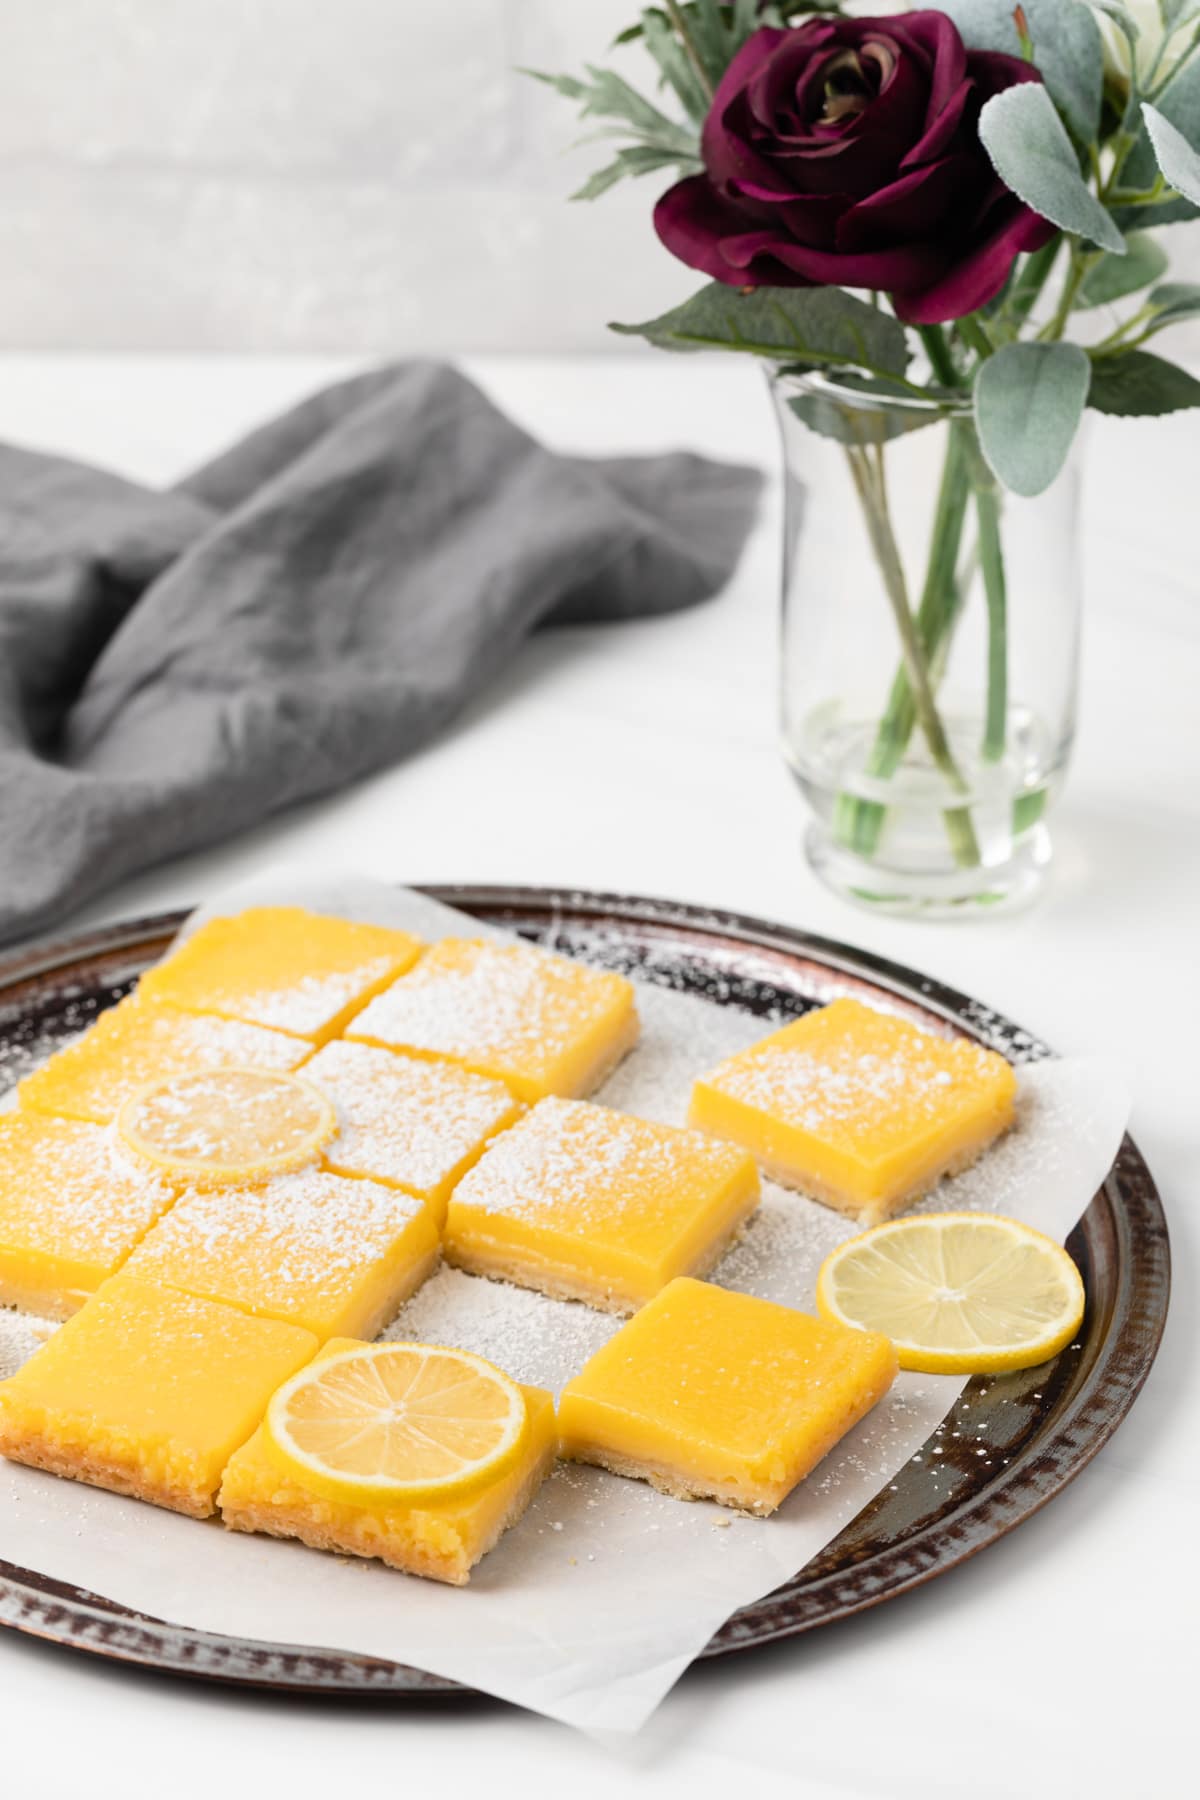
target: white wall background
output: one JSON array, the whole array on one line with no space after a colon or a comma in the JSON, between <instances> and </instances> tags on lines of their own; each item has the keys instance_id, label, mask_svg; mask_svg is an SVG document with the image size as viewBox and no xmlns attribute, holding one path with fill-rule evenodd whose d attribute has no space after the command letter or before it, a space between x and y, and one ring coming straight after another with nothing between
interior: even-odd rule
<instances>
[{"instance_id":1,"label":"white wall background","mask_svg":"<svg viewBox=\"0 0 1200 1800\"><path fill-rule=\"evenodd\" d=\"M622 186L595 204L567 205L567 196L596 162L597 147L570 149L579 127L568 103L515 72L521 64L559 70L599 57L637 10L637 0L0 0L0 348L433 350L618 348L604 321L648 317L692 289L696 279L658 247L648 217L660 178ZM1189 227L1188 261L1200 269L1200 245Z\"/></svg>"}]
</instances>

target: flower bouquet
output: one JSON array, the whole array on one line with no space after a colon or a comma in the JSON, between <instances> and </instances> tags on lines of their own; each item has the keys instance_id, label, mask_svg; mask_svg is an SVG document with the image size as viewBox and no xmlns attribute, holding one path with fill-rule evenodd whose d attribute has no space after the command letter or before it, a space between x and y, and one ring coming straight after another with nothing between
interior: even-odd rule
<instances>
[{"instance_id":1,"label":"flower bouquet","mask_svg":"<svg viewBox=\"0 0 1200 1800\"><path fill-rule=\"evenodd\" d=\"M693 297L658 319L613 327L672 350L722 349L767 363L787 453L783 701L787 754L814 811L809 857L839 890L893 910L941 913L1023 900L1038 889L1050 850L1044 818L1066 766L1073 726L1078 586L1072 448L1085 412L1151 416L1200 405L1200 381L1147 344L1200 310L1200 286L1169 280L1159 227L1200 217L1200 0L947 0L942 9L863 15L822 0L667 0L644 11L617 43L647 52L658 78L650 93L610 67L543 76L618 146L577 197L594 198L624 178L674 172L653 213L658 237L677 258L711 278Z\"/></svg>"}]
</instances>

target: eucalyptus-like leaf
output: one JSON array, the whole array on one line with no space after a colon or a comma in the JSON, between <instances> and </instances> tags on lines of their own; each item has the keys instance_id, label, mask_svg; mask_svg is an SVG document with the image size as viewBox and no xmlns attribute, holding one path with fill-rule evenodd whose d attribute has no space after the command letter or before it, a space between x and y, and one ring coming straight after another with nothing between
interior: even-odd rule
<instances>
[{"instance_id":1,"label":"eucalyptus-like leaf","mask_svg":"<svg viewBox=\"0 0 1200 1800\"><path fill-rule=\"evenodd\" d=\"M1158 164L1165 178L1180 194L1194 205L1200 206L1200 153L1175 125L1152 105L1143 104L1142 113Z\"/></svg>"},{"instance_id":2,"label":"eucalyptus-like leaf","mask_svg":"<svg viewBox=\"0 0 1200 1800\"><path fill-rule=\"evenodd\" d=\"M1168 257L1156 239L1144 233L1131 233L1125 238L1126 254L1118 257L1107 254L1090 269L1081 286L1075 305L1084 309L1106 305L1151 285L1165 272L1168 266Z\"/></svg>"},{"instance_id":3,"label":"eucalyptus-like leaf","mask_svg":"<svg viewBox=\"0 0 1200 1800\"><path fill-rule=\"evenodd\" d=\"M1196 316L1200 316L1200 285L1191 283L1167 283L1154 288L1148 296L1147 304L1154 309L1152 329L1157 331Z\"/></svg>"},{"instance_id":4,"label":"eucalyptus-like leaf","mask_svg":"<svg viewBox=\"0 0 1200 1800\"><path fill-rule=\"evenodd\" d=\"M998 479L1014 492L1028 498L1041 493L1056 479L1068 455L1088 397L1091 368L1087 352L1071 344L1024 342L1004 346L980 366L974 389L975 420L984 456Z\"/></svg>"},{"instance_id":5,"label":"eucalyptus-like leaf","mask_svg":"<svg viewBox=\"0 0 1200 1800\"><path fill-rule=\"evenodd\" d=\"M1098 24L1091 11L1077 0L1023 0L1023 10L1033 45L1033 62L1041 73L1048 92L1080 144L1094 142L1099 128L1103 80L1103 43ZM1014 0L943 0L940 9L952 17L968 47L1020 56L1020 42L1014 18Z\"/></svg>"},{"instance_id":6,"label":"eucalyptus-like leaf","mask_svg":"<svg viewBox=\"0 0 1200 1800\"><path fill-rule=\"evenodd\" d=\"M909 358L905 331L895 318L836 288L799 289L762 287L745 292L714 281L667 314L641 324L615 324L610 328L624 335L637 335L662 348L678 350L721 349L756 355L777 362L799 362L839 367L854 366L881 375L902 376Z\"/></svg>"},{"instance_id":7,"label":"eucalyptus-like leaf","mask_svg":"<svg viewBox=\"0 0 1200 1800\"><path fill-rule=\"evenodd\" d=\"M1185 369L1143 349L1097 357L1094 361L1088 405L1099 412L1121 416L1156 416L1200 406L1200 382Z\"/></svg>"},{"instance_id":8,"label":"eucalyptus-like leaf","mask_svg":"<svg viewBox=\"0 0 1200 1800\"><path fill-rule=\"evenodd\" d=\"M1200 54L1194 54L1179 65L1154 100L1154 110L1180 133L1189 145L1200 144ZM1122 227L1152 226L1195 219L1200 209L1189 199L1181 196L1163 201L1114 207L1115 216ZM1158 161L1146 127L1142 122L1137 143L1124 163L1120 176L1120 186L1125 190L1141 192L1152 186L1158 173Z\"/></svg>"},{"instance_id":9,"label":"eucalyptus-like leaf","mask_svg":"<svg viewBox=\"0 0 1200 1800\"><path fill-rule=\"evenodd\" d=\"M1045 87L1026 82L1003 91L987 101L980 116L980 137L1002 181L1036 212L1064 230L1074 233L1119 256L1125 254L1125 241L1111 217L1080 175L1076 153Z\"/></svg>"}]
</instances>

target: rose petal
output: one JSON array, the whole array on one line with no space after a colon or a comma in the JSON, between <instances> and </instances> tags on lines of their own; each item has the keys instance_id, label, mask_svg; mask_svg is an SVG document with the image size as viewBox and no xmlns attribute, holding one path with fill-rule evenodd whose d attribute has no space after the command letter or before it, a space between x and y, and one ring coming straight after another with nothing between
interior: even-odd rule
<instances>
[{"instance_id":1,"label":"rose petal","mask_svg":"<svg viewBox=\"0 0 1200 1800\"><path fill-rule=\"evenodd\" d=\"M659 239L670 252L687 265L729 285L745 285L746 277L743 271L729 264L722 252L722 237L736 233L745 222L744 215L723 200L706 175L696 175L679 181L661 197L654 210L653 223Z\"/></svg>"},{"instance_id":2,"label":"rose petal","mask_svg":"<svg viewBox=\"0 0 1200 1800\"><path fill-rule=\"evenodd\" d=\"M927 284L899 285L891 293L897 315L906 322L916 324L944 323L967 315L992 300L1003 286L1013 262L1019 254L1043 248L1057 228L1015 200L987 236L943 274Z\"/></svg>"},{"instance_id":3,"label":"rose petal","mask_svg":"<svg viewBox=\"0 0 1200 1800\"><path fill-rule=\"evenodd\" d=\"M768 231L723 238L720 248L727 267L740 272L741 283L789 285L787 276L803 278L799 283L871 288L890 293L895 287L915 291L933 283L946 268L947 254L931 244L911 244L853 254L815 250Z\"/></svg>"},{"instance_id":4,"label":"rose petal","mask_svg":"<svg viewBox=\"0 0 1200 1800\"><path fill-rule=\"evenodd\" d=\"M845 252L872 248L914 237L929 239L942 229L949 208L967 192L978 175L977 163L968 155L961 153L924 168L913 170L845 212L837 228L837 248Z\"/></svg>"}]
</instances>

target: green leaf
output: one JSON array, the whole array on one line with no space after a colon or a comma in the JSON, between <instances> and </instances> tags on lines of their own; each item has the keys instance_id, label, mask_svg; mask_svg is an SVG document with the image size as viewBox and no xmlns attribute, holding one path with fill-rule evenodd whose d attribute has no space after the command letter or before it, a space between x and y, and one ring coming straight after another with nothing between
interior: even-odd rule
<instances>
[{"instance_id":1,"label":"green leaf","mask_svg":"<svg viewBox=\"0 0 1200 1800\"><path fill-rule=\"evenodd\" d=\"M935 407L866 407L840 402L835 393L816 390L788 396L786 403L789 410L815 433L850 447L880 446L896 438L935 423L943 416ZM850 392L872 392L871 386L865 384L862 388L850 388ZM890 397L880 383L880 398Z\"/></svg>"},{"instance_id":2,"label":"green leaf","mask_svg":"<svg viewBox=\"0 0 1200 1800\"><path fill-rule=\"evenodd\" d=\"M1048 93L1080 144L1093 142L1099 129L1103 76L1103 43L1097 22L1087 7L1074 0L1023 0L1023 8L1034 47L1034 64L1042 74ZM1019 39L1014 19L1014 0L944 0L940 8L955 21L968 47L1020 55Z\"/></svg>"},{"instance_id":3,"label":"green leaf","mask_svg":"<svg viewBox=\"0 0 1200 1800\"><path fill-rule=\"evenodd\" d=\"M1027 81L992 97L979 116L979 134L999 176L1027 205L1062 230L1070 230L1118 256L1124 256L1124 238L1079 172L1079 165L1069 138L1046 90Z\"/></svg>"},{"instance_id":4,"label":"green leaf","mask_svg":"<svg viewBox=\"0 0 1200 1800\"><path fill-rule=\"evenodd\" d=\"M1200 382L1185 370L1154 354L1140 349L1094 359L1088 403L1093 410L1117 416L1158 416L1200 405Z\"/></svg>"},{"instance_id":5,"label":"green leaf","mask_svg":"<svg viewBox=\"0 0 1200 1800\"><path fill-rule=\"evenodd\" d=\"M1126 255L1119 257L1107 255L1090 269L1082 284L1075 304L1083 309L1106 305L1148 286L1167 270L1168 257L1157 241L1144 233L1133 233L1126 237Z\"/></svg>"},{"instance_id":6,"label":"green leaf","mask_svg":"<svg viewBox=\"0 0 1200 1800\"><path fill-rule=\"evenodd\" d=\"M1200 143L1200 55L1192 55L1180 64L1155 99L1154 109L1192 145ZM1195 219L1199 209L1188 199L1181 197L1147 205L1117 206L1114 210L1119 225L1152 226ZM1140 126L1139 139L1122 168L1119 185L1126 190L1141 191L1151 188L1158 172L1157 159L1144 123Z\"/></svg>"},{"instance_id":7,"label":"green leaf","mask_svg":"<svg viewBox=\"0 0 1200 1800\"><path fill-rule=\"evenodd\" d=\"M1044 491L1059 474L1075 436L1088 396L1091 368L1087 354L1077 346L1061 343L1023 342L1004 346L981 366L975 382L974 398L976 423L983 452L996 477L1016 493L1030 498Z\"/></svg>"},{"instance_id":8,"label":"green leaf","mask_svg":"<svg viewBox=\"0 0 1200 1800\"><path fill-rule=\"evenodd\" d=\"M620 149L612 163L593 173L582 186L571 196L572 200L586 201L598 198L622 179L633 178L667 168L687 168L676 154L640 144Z\"/></svg>"},{"instance_id":9,"label":"green leaf","mask_svg":"<svg viewBox=\"0 0 1200 1800\"><path fill-rule=\"evenodd\" d=\"M1175 125L1153 106L1143 103L1142 113L1159 167L1170 185L1194 205L1200 205L1200 154Z\"/></svg>"},{"instance_id":10,"label":"green leaf","mask_svg":"<svg viewBox=\"0 0 1200 1800\"><path fill-rule=\"evenodd\" d=\"M1005 90L987 101L980 116L980 137L1001 179L1032 209L1062 229L1084 237L1116 255L1124 255L1125 241L1108 213L1088 187L1080 173L1075 150L1045 88L1028 82Z\"/></svg>"},{"instance_id":11,"label":"green leaf","mask_svg":"<svg viewBox=\"0 0 1200 1800\"><path fill-rule=\"evenodd\" d=\"M680 350L713 349L734 350L781 362L799 361L840 367L855 366L883 375L902 375L909 359L905 330L893 317L835 288L794 289L762 287L746 292L714 281L674 310L642 324L615 324L610 328L624 335L639 335L661 348Z\"/></svg>"},{"instance_id":12,"label":"green leaf","mask_svg":"<svg viewBox=\"0 0 1200 1800\"><path fill-rule=\"evenodd\" d=\"M1189 283L1167 283L1154 288L1148 297L1147 304L1155 309L1151 328L1157 331L1200 314L1200 285Z\"/></svg>"},{"instance_id":13,"label":"green leaf","mask_svg":"<svg viewBox=\"0 0 1200 1800\"><path fill-rule=\"evenodd\" d=\"M667 16L652 8L642 14L643 33L647 48L659 67L663 80L674 92L690 116L699 123L706 117L709 107L709 96Z\"/></svg>"}]
</instances>

